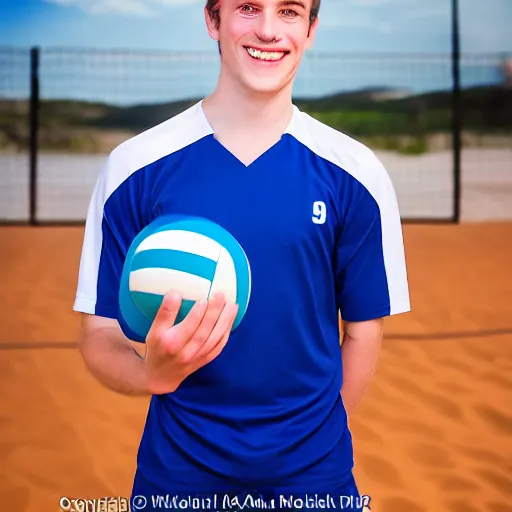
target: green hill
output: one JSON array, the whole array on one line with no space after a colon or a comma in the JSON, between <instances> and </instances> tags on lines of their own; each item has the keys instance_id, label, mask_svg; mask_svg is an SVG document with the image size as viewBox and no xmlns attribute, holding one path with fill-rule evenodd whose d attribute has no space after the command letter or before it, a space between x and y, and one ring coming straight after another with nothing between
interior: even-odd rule
<instances>
[{"instance_id":1,"label":"green hill","mask_svg":"<svg viewBox=\"0 0 512 512\"><path fill-rule=\"evenodd\" d=\"M370 142L373 146L407 152L421 152L427 150L429 136L435 134L449 134L452 121L452 97L450 91L442 91L413 96L396 97L395 91L383 89L346 92L319 98L295 98L294 103L302 110L331 126L361 140ZM122 140L162 122L184 110L200 99L191 99L168 103L120 107L104 104L62 100L42 101L40 107L39 143L42 150L97 152L109 151ZM464 131L479 134L512 134L512 89L497 87L482 87L465 90L462 95ZM28 146L28 102L2 100L0 104L0 149L23 150Z\"/></svg>"}]
</instances>

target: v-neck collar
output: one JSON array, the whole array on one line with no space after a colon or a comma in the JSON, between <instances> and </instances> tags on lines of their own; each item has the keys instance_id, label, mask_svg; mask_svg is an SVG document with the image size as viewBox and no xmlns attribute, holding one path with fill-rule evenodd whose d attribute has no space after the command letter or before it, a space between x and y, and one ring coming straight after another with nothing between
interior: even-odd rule
<instances>
[{"instance_id":1,"label":"v-neck collar","mask_svg":"<svg viewBox=\"0 0 512 512\"><path fill-rule=\"evenodd\" d=\"M230 155L239 165L246 169L248 169L255 165L282 142L284 136L292 132L294 123L299 112L297 105L292 105L292 117L289 123L279 139L279 140L260 154L248 164L246 164L242 161L216 138L213 128L207 118L203 108L203 99L198 102L197 107L201 120L205 127L206 134L212 136L215 143L223 151Z\"/></svg>"}]
</instances>

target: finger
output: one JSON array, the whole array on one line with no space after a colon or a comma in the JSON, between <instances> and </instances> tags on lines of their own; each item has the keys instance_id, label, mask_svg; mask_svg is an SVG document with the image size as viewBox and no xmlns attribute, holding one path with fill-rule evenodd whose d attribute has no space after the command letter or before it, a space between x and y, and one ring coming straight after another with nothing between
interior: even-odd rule
<instances>
[{"instance_id":1,"label":"finger","mask_svg":"<svg viewBox=\"0 0 512 512\"><path fill-rule=\"evenodd\" d=\"M182 360L185 363L190 362L198 351L208 340L221 315L226 303L226 301L223 294L215 294L209 302L208 306L199 326L193 334L188 343L184 346L181 354Z\"/></svg>"},{"instance_id":2,"label":"finger","mask_svg":"<svg viewBox=\"0 0 512 512\"><path fill-rule=\"evenodd\" d=\"M200 362L200 366L203 366L207 364L217 358L224 349L230 337L233 324L236 317L237 308L236 307L234 314L231 314L232 318L227 325L221 338L215 344L215 338L212 338L212 343L204 346L204 354L198 355L198 359Z\"/></svg>"},{"instance_id":3,"label":"finger","mask_svg":"<svg viewBox=\"0 0 512 512\"><path fill-rule=\"evenodd\" d=\"M182 301L181 297L175 291L169 291L164 297L150 328L147 337L150 340L158 338L162 335L164 331L172 327L176 320Z\"/></svg>"},{"instance_id":4,"label":"finger","mask_svg":"<svg viewBox=\"0 0 512 512\"><path fill-rule=\"evenodd\" d=\"M199 326L203 318L208 306L208 300L202 300L200 301L196 301L184 319L179 324L175 325L164 334L164 343L167 347L169 353L178 354L189 341Z\"/></svg>"},{"instance_id":5,"label":"finger","mask_svg":"<svg viewBox=\"0 0 512 512\"><path fill-rule=\"evenodd\" d=\"M238 312L238 304L228 304L223 310L220 317L213 330L208 340L197 353L196 357L201 358L208 358L210 352L217 350L219 345L222 345L220 349L221 351L224 345L226 344Z\"/></svg>"}]
</instances>

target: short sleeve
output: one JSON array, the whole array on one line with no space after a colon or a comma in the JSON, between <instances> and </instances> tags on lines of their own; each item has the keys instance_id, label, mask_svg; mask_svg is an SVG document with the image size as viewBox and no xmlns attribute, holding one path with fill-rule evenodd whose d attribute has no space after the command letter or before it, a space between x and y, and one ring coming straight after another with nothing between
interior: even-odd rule
<instances>
[{"instance_id":1,"label":"short sleeve","mask_svg":"<svg viewBox=\"0 0 512 512\"><path fill-rule=\"evenodd\" d=\"M143 195L142 185L137 173L130 173L122 151L118 148L110 154L98 177L93 190L87 213L79 270L77 290L73 310L119 320L119 288L124 262L131 243L144 226L143 217Z\"/></svg>"},{"instance_id":2,"label":"short sleeve","mask_svg":"<svg viewBox=\"0 0 512 512\"><path fill-rule=\"evenodd\" d=\"M343 321L363 321L393 315L410 311L410 303L401 220L395 191L388 173L377 159L370 170L371 177L365 185L354 179L350 188L350 194L340 231L335 254L336 288L337 305Z\"/></svg>"}]
</instances>

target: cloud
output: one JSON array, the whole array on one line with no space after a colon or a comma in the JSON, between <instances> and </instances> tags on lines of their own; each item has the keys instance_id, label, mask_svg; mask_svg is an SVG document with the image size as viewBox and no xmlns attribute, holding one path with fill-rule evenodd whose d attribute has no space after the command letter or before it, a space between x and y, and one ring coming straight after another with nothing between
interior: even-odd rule
<instances>
[{"instance_id":1,"label":"cloud","mask_svg":"<svg viewBox=\"0 0 512 512\"><path fill-rule=\"evenodd\" d=\"M373 32L378 32L386 34L389 34L395 31L393 26L389 23L384 21L379 21L375 22L361 17L357 18L341 18L327 17L322 19L322 28L331 29L335 28L352 29L367 29Z\"/></svg>"},{"instance_id":2,"label":"cloud","mask_svg":"<svg viewBox=\"0 0 512 512\"><path fill-rule=\"evenodd\" d=\"M438 6L429 5L407 13L409 18L418 19L432 18L439 17L443 17L448 20L451 18L451 12L449 6Z\"/></svg>"},{"instance_id":3,"label":"cloud","mask_svg":"<svg viewBox=\"0 0 512 512\"><path fill-rule=\"evenodd\" d=\"M432 0L426 5L423 0L348 0L341 9L339 5L339 0L328 1L322 7L320 17L322 26L329 28L339 27L359 29L370 29L374 32L379 32L383 34L398 33L402 31L405 23L415 23L428 22L437 23L440 18L450 19L450 7L447 0Z\"/></svg>"},{"instance_id":4,"label":"cloud","mask_svg":"<svg viewBox=\"0 0 512 512\"><path fill-rule=\"evenodd\" d=\"M78 8L87 13L95 14L116 13L134 16L154 16L158 14L158 7L172 7L188 5L199 3L199 0L45 0L46 2L64 6Z\"/></svg>"},{"instance_id":5,"label":"cloud","mask_svg":"<svg viewBox=\"0 0 512 512\"><path fill-rule=\"evenodd\" d=\"M394 0L352 0L351 3L358 6L372 6L385 4L390 2Z\"/></svg>"},{"instance_id":6,"label":"cloud","mask_svg":"<svg viewBox=\"0 0 512 512\"><path fill-rule=\"evenodd\" d=\"M407 13L412 17L422 17L437 16L441 14L445 14L450 11L450 5L448 0L430 0L430 2L426 4L423 0L350 0L351 5L358 8L370 7L374 8L379 7L399 9L403 12Z\"/></svg>"},{"instance_id":7,"label":"cloud","mask_svg":"<svg viewBox=\"0 0 512 512\"><path fill-rule=\"evenodd\" d=\"M394 0L352 0L352 5L348 4L345 8L340 8L339 1L334 0L330 2L328 1L322 5L320 16L320 24L321 30L338 28L349 29L362 29L387 34L393 31L393 25L384 17L380 16L376 18L371 10L361 8L361 4L368 5L372 3L376 5L389 2Z\"/></svg>"}]
</instances>

